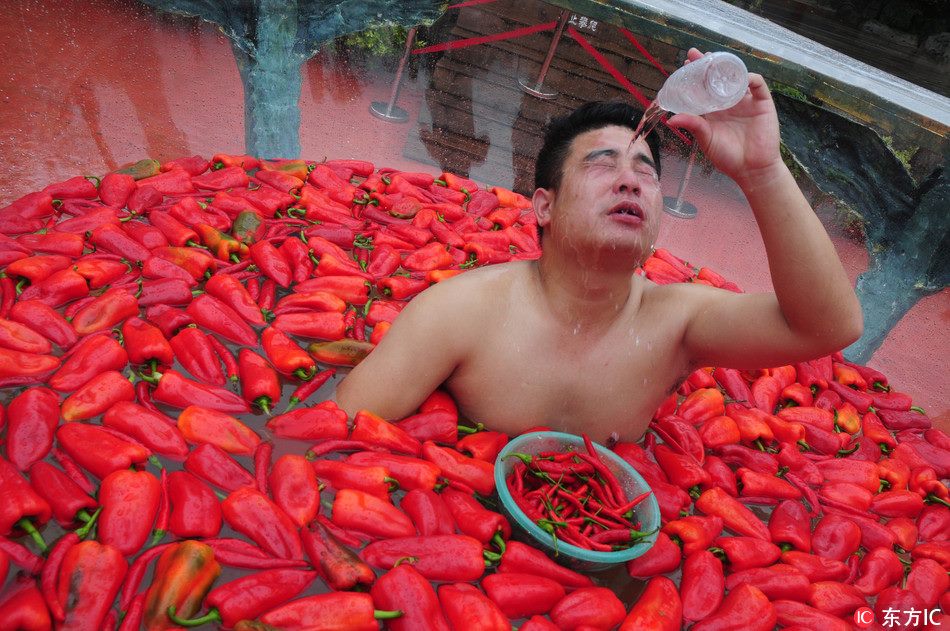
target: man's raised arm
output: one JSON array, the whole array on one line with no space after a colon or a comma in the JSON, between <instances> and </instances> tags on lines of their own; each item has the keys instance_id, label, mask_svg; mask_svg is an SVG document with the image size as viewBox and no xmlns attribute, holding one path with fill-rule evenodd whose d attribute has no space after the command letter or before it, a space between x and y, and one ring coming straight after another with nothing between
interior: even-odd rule
<instances>
[{"instance_id":1,"label":"man's raised arm","mask_svg":"<svg viewBox=\"0 0 950 631\"><path fill-rule=\"evenodd\" d=\"M452 289L439 283L419 295L403 310L378 346L341 382L336 391L336 402L351 417L359 410L366 409L386 419L398 419L413 413L427 396L452 374L464 354L464 338L459 335L459 327L452 324L457 318L457 300Z\"/></svg>"},{"instance_id":2,"label":"man's raised arm","mask_svg":"<svg viewBox=\"0 0 950 631\"><path fill-rule=\"evenodd\" d=\"M736 181L748 199L764 241L775 294L736 295L713 290L691 292L690 300L694 314L683 337L687 350L697 364L745 367L766 367L824 355L847 346L860 336L863 324L860 304L828 235L783 162L779 152L778 120L771 97L762 76L751 74L750 93L734 108L702 118L681 115L670 120L693 132L713 164Z\"/></svg>"}]
</instances>

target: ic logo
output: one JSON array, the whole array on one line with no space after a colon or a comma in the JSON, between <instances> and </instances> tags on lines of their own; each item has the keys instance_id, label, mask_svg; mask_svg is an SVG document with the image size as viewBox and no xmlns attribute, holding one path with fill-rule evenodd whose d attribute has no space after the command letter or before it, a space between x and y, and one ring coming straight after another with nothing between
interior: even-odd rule
<instances>
[{"instance_id":1,"label":"ic logo","mask_svg":"<svg viewBox=\"0 0 950 631\"><path fill-rule=\"evenodd\" d=\"M874 612L868 607L861 607L855 611L853 617L855 626L861 629L865 629L871 626L875 619Z\"/></svg>"}]
</instances>

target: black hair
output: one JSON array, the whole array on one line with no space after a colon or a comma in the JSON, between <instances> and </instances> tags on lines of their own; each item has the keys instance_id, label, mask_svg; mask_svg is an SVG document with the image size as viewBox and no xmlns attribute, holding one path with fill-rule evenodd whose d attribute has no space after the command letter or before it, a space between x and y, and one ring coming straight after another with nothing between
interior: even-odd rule
<instances>
[{"instance_id":1,"label":"black hair","mask_svg":"<svg viewBox=\"0 0 950 631\"><path fill-rule=\"evenodd\" d=\"M563 174L563 169L572 141L579 135L585 132L613 125L625 127L635 131L644 111L622 101L597 101L586 103L567 115L552 119L546 127L543 145L536 159L535 170L535 188L554 190L559 188ZM660 138L654 129L647 135L646 140L652 154L658 177L660 174ZM538 225L538 235L541 239L542 228Z\"/></svg>"},{"instance_id":2,"label":"black hair","mask_svg":"<svg viewBox=\"0 0 950 631\"><path fill-rule=\"evenodd\" d=\"M566 116L554 118L548 124L545 132L544 143L536 159L535 172L535 187L555 190L559 187L563 172L563 167L571 144L575 137L585 132L613 125L625 127L635 131L643 111L627 103L618 101L599 101L584 104ZM659 137L656 131L652 131L646 136L646 141L651 151L658 175L660 174Z\"/></svg>"}]
</instances>

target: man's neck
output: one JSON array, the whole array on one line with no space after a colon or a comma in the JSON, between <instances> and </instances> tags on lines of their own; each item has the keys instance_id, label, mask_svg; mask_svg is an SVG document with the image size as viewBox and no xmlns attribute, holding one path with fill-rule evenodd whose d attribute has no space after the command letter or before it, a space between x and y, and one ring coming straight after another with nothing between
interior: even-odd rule
<instances>
[{"instance_id":1,"label":"man's neck","mask_svg":"<svg viewBox=\"0 0 950 631\"><path fill-rule=\"evenodd\" d=\"M625 308L631 297L631 278L633 270L628 262L617 261L615 256L601 257L596 261L579 262L577 258L561 256L556 248L549 248L537 262L540 287L555 318L560 322L576 331L580 327L588 330L608 327Z\"/></svg>"}]
</instances>

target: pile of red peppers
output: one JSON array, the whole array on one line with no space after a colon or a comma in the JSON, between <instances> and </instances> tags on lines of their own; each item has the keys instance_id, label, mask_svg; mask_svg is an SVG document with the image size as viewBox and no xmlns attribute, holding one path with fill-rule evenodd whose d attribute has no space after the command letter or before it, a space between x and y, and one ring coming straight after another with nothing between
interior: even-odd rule
<instances>
[{"instance_id":1,"label":"pile of red peppers","mask_svg":"<svg viewBox=\"0 0 950 631\"><path fill-rule=\"evenodd\" d=\"M408 300L429 286L473 267L540 256L529 200L502 188L485 189L460 176L402 172L355 160L274 160L221 154L132 164L98 179L77 176L21 197L0 212L0 629L162 629L198 626L245 630L292 629L523 629L851 629L855 612L870 607L881 629L887 611L921 611L922 630L948 623L950 561L950 439L880 373L833 355L802 363L754 371L698 369L660 407L643 441L612 446L649 481L664 521L655 547L626 567L646 588L626 603L597 576L580 575L514 538L508 520L493 509L494 459L510 437L459 418L454 402L438 390L408 419L384 419L364 410L351 419L329 399L336 368L354 365L370 353ZM741 291L709 268L697 269L661 248L638 271L657 283L692 282ZM563 515L560 496L551 503L552 516ZM548 519L552 531L568 522Z\"/></svg>"}]
</instances>

